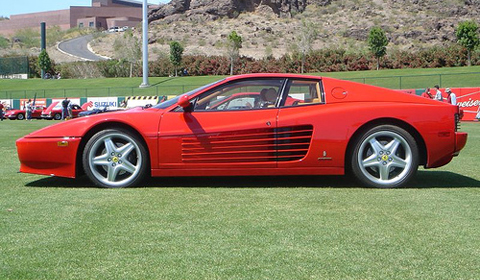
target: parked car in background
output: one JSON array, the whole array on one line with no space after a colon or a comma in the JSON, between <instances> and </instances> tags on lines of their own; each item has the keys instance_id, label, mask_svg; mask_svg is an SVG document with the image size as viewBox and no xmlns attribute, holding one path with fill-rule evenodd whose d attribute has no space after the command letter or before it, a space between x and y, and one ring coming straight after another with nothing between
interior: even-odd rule
<instances>
[{"instance_id":1,"label":"parked car in background","mask_svg":"<svg viewBox=\"0 0 480 280\"><path fill-rule=\"evenodd\" d=\"M125 110L127 108L122 108L105 106L101 106L101 107L94 108L90 110L86 110L79 113L78 116L79 117L92 115L109 112L117 111L121 110Z\"/></svg>"},{"instance_id":2,"label":"parked car in background","mask_svg":"<svg viewBox=\"0 0 480 280\"><path fill-rule=\"evenodd\" d=\"M48 119L60 120L62 117L62 106L60 101L56 101L51 104L45 109L41 112L41 118ZM78 117L79 113L86 110L90 104L86 103L84 105L80 106L76 104L73 105L72 112L73 118Z\"/></svg>"},{"instance_id":3,"label":"parked car in background","mask_svg":"<svg viewBox=\"0 0 480 280\"><path fill-rule=\"evenodd\" d=\"M102 107L94 108L90 110L86 110L79 113L78 116L79 117L87 116L102 113L107 112L108 106L104 106Z\"/></svg>"},{"instance_id":4,"label":"parked car in background","mask_svg":"<svg viewBox=\"0 0 480 280\"><path fill-rule=\"evenodd\" d=\"M419 166L434 168L447 164L463 149L467 141L467 133L459 131L459 122L464 112L457 106L389 89L325 77L287 74L249 74L226 78L191 91L185 94L150 107L139 107L124 111L93 115L57 124L26 135L16 141L21 172L73 178L85 173L93 183L99 186L116 188L139 184L146 177L181 176L226 176L347 175L355 177L361 185L382 188L393 188L409 185Z\"/></svg>"},{"instance_id":5,"label":"parked car in background","mask_svg":"<svg viewBox=\"0 0 480 280\"><path fill-rule=\"evenodd\" d=\"M108 29L109 34L110 33L118 32L123 31L122 29L117 26L115 26Z\"/></svg>"},{"instance_id":6,"label":"parked car in background","mask_svg":"<svg viewBox=\"0 0 480 280\"><path fill-rule=\"evenodd\" d=\"M14 119L22 120L26 118L26 111L23 109L10 109L5 112L5 118L7 118L11 120L16 120ZM35 106L33 111L32 112L32 118L39 119L43 118L41 116L42 112L45 108L46 107L40 106Z\"/></svg>"}]
</instances>

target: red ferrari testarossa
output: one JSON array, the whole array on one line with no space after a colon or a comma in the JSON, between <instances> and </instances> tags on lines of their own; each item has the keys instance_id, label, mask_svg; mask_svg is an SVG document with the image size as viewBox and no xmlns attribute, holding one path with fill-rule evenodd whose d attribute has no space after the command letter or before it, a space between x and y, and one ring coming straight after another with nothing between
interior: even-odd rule
<instances>
[{"instance_id":1,"label":"red ferrari testarossa","mask_svg":"<svg viewBox=\"0 0 480 280\"><path fill-rule=\"evenodd\" d=\"M89 116L50 126L27 135L16 141L22 172L74 178L84 173L97 185L107 187L125 187L137 184L147 176L209 176L290 175L334 175L353 174L363 185L385 188L392 188L406 185L415 174L420 164L430 169L447 164L466 145L467 133L457 131L462 111L456 106L388 89L329 78L288 74L249 74L226 78L151 107L140 107L129 110Z\"/></svg>"}]
</instances>

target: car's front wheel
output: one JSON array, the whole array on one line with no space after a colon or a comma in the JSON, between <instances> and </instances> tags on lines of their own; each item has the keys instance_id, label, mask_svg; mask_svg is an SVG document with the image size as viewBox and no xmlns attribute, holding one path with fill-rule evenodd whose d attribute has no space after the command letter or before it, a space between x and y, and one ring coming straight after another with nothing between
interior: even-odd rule
<instances>
[{"instance_id":1,"label":"car's front wheel","mask_svg":"<svg viewBox=\"0 0 480 280\"><path fill-rule=\"evenodd\" d=\"M98 186L113 188L119 188L134 185L140 182L146 175L148 168L148 154L142 141L135 135L127 130L119 129L108 129L97 133L87 142L83 154L83 167L88 177Z\"/></svg>"},{"instance_id":2,"label":"car's front wheel","mask_svg":"<svg viewBox=\"0 0 480 280\"><path fill-rule=\"evenodd\" d=\"M55 115L54 113L53 119L56 120L60 120L62 118L61 114L57 113Z\"/></svg>"},{"instance_id":3,"label":"car's front wheel","mask_svg":"<svg viewBox=\"0 0 480 280\"><path fill-rule=\"evenodd\" d=\"M399 127L390 125L381 125L370 129L360 136L355 143L353 151L351 155L351 169L356 178L365 185L374 187L385 188L393 188L403 186L413 178L418 168L419 161L418 148L415 139L405 130Z\"/></svg>"},{"instance_id":4,"label":"car's front wheel","mask_svg":"<svg viewBox=\"0 0 480 280\"><path fill-rule=\"evenodd\" d=\"M20 114L17 115L17 119L20 120L22 120L26 117L24 115L20 113Z\"/></svg>"}]
</instances>

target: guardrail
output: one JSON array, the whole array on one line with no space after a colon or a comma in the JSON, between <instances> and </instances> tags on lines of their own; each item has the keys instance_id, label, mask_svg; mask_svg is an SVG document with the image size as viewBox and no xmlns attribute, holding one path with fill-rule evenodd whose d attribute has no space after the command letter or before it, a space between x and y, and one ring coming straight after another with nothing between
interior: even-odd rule
<instances>
[{"instance_id":1,"label":"guardrail","mask_svg":"<svg viewBox=\"0 0 480 280\"><path fill-rule=\"evenodd\" d=\"M0 91L0 99L12 99L31 98L36 94L37 98L85 97L133 96L137 95L146 96L151 96L176 95L184 93L194 89L203 85L158 85L147 88L129 87L88 88L62 89L45 89L31 90L9 91ZM480 72L474 72L470 73L435 74L423 75L417 75L395 76L376 77L344 78L347 80L383 87L395 89L418 89L430 87L437 85L441 87L476 87L480 86Z\"/></svg>"}]
</instances>

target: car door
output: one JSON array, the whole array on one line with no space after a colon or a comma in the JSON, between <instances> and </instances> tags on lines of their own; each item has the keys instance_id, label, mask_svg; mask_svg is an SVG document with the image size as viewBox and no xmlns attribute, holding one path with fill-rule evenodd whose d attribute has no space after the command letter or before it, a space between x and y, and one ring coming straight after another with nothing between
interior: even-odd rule
<instances>
[{"instance_id":1,"label":"car door","mask_svg":"<svg viewBox=\"0 0 480 280\"><path fill-rule=\"evenodd\" d=\"M254 79L250 78L224 84L201 94L192 100L192 109L187 112L178 107L164 113L160 122L159 135L159 168L186 168L190 169L203 168L262 168L275 167L277 158L275 136L277 124L278 106L285 79L272 78L264 79ZM266 92L266 88L276 92L276 99L273 103L261 98L262 92Z\"/></svg>"},{"instance_id":2,"label":"car door","mask_svg":"<svg viewBox=\"0 0 480 280\"><path fill-rule=\"evenodd\" d=\"M341 137L331 136L336 134L336 127L341 124L338 120L332 119L328 111L329 109L325 102L325 97L320 79L290 79L287 83L285 89L285 93L279 113L278 118L278 131L285 130L278 142L279 157L278 164L278 168L297 168L305 170L308 168L327 167L335 167L339 165L340 160L343 161L341 146L345 143L341 141Z\"/></svg>"}]
</instances>

